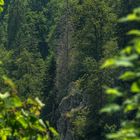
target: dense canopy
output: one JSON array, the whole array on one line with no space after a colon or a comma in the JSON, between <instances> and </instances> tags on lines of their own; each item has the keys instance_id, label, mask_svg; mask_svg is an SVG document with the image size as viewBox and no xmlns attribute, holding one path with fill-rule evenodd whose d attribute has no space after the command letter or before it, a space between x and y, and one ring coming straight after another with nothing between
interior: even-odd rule
<instances>
[{"instance_id":1,"label":"dense canopy","mask_svg":"<svg viewBox=\"0 0 140 140\"><path fill-rule=\"evenodd\" d=\"M72 0L4 0L0 0L0 84L0 138L4 140L10 139L35 140L105 140L109 139L116 140L140 140L139 126L140 118L140 70L139 66L140 50L140 33L139 29L140 19L140 8L140 0Z\"/></svg>"}]
</instances>

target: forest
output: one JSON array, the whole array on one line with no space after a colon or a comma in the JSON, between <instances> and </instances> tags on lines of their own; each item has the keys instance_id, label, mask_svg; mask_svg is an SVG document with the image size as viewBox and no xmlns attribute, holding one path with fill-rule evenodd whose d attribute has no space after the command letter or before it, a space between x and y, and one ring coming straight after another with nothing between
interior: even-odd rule
<instances>
[{"instance_id":1,"label":"forest","mask_svg":"<svg viewBox=\"0 0 140 140\"><path fill-rule=\"evenodd\" d=\"M3 140L140 140L140 0L0 0L0 139Z\"/></svg>"}]
</instances>

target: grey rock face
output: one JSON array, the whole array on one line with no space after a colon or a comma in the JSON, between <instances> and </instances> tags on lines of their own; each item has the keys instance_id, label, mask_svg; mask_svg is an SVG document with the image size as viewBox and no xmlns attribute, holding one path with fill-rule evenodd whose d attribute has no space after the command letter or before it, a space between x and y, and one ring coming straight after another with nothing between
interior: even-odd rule
<instances>
[{"instance_id":1,"label":"grey rock face","mask_svg":"<svg viewBox=\"0 0 140 140\"><path fill-rule=\"evenodd\" d=\"M62 99L58 109L60 114L59 120L57 122L57 129L60 134L61 138L61 140L76 140L75 136L74 135L73 128L70 118L71 120L71 118L67 116L67 113L72 111L73 109L80 108L83 106L84 106L83 98L81 94L74 90L73 89L70 95L66 96Z\"/></svg>"}]
</instances>

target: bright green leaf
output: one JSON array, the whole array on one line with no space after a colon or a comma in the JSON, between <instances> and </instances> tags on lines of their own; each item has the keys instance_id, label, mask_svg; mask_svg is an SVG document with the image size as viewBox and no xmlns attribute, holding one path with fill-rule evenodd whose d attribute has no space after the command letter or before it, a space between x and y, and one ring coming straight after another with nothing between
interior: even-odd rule
<instances>
[{"instance_id":1,"label":"bright green leaf","mask_svg":"<svg viewBox=\"0 0 140 140\"><path fill-rule=\"evenodd\" d=\"M119 90L118 92L118 89L112 88L108 88L106 91L107 94L111 95L122 96L122 94Z\"/></svg>"},{"instance_id":2,"label":"bright green leaf","mask_svg":"<svg viewBox=\"0 0 140 140\"><path fill-rule=\"evenodd\" d=\"M22 127L26 129L28 127L28 123L26 119L25 121L25 119L21 114L20 116L16 116L18 117L16 118L18 122L22 125Z\"/></svg>"},{"instance_id":3,"label":"bright green leaf","mask_svg":"<svg viewBox=\"0 0 140 140\"><path fill-rule=\"evenodd\" d=\"M53 134L54 136L58 136L59 135L57 131L52 127L49 128L49 129Z\"/></svg>"},{"instance_id":4,"label":"bright green leaf","mask_svg":"<svg viewBox=\"0 0 140 140\"><path fill-rule=\"evenodd\" d=\"M114 66L116 61L114 60L116 59L107 59L104 64L103 64L101 68L105 68L109 67Z\"/></svg>"},{"instance_id":5,"label":"bright green leaf","mask_svg":"<svg viewBox=\"0 0 140 140\"><path fill-rule=\"evenodd\" d=\"M109 105L108 105L102 109L101 110L100 112L103 113L111 113L116 112L120 110L120 106L116 104L111 104Z\"/></svg>"},{"instance_id":6,"label":"bright green leaf","mask_svg":"<svg viewBox=\"0 0 140 140\"><path fill-rule=\"evenodd\" d=\"M40 107L44 107L46 105L44 104L40 101L38 97L36 97L35 100L38 104Z\"/></svg>"},{"instance_id":7,"label":"bright green leaf","mask_svg":"<svg viewBox=\"0 0 140 140\"><path fill-rule=\"evenodd\" d=\"M9 97L11 95L7 92L3 94L1 92L0 94L0 99L4 99Z\"/></svg>"},{"instance_id":8,"label":"bright green leaf","mask_svg":"<svg viewBox=\"0 0 140 140\"><path fill-rule=\"evenodd\" d=\"M134 82L131 87L131 91L135 93L136 93L140 92L140 87L137 82Z\"/></svg>"},{"instance_id":9,"label":"bright green leaf","mask_svg":"<svg viewBox=\"0 0 140 140\"><path fill-rule=\"evenodd\" d=\"M119 77L121 80L130 80L135 78L136 77L136 73L131 71L127 71Z\"/></svg>"},{"instance_id":10,"label":"bright green leaf","mask_svg":"<svg viewBox=\"0 0 140 140\"><path fill-rule=\"evenodd\" d=\"M133 35L140 36L140 30L132 30L128 32L128 35Z\"/></svg>"}]
</instances>

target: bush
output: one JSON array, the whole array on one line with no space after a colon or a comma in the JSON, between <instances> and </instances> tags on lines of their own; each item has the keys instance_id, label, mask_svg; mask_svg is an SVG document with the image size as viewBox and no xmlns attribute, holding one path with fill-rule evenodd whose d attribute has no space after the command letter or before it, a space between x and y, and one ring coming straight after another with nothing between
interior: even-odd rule
<instances>
[{"instance_id":1,"label":"bush","mask_svg":"<svg viewBox=\"0 0 140 140\"><path fill-rule=\"evenodd\" d=\"M15 139L22 140L43 140L58 139L58 134L54 128L50 127L49 123L44 121L38 117L40 117L40 112L42 108L45 105L37 98L34 99L30 98L26 99L28 100L22 101L17 95L16 87L12 81L5 76L3 76L3 77L5 84L6 84L11 87L11 90L9 92L1 93L0 94L0 111L1 109L0 116L0 138L3 140L12 139L17 140Z\"/></svg>"},{"instance_id":2,"label":"bush","mask_svg":"<svg viewBox=\"0 0 140 140\"><path fill-rule=\"evenodd\" d=\"M121 51L119 55L114 58L109 59L104 63L103 68L110 67L115 68L119 68L123 69L119 77L119 81L123 81L123 86L116 87L114 88L108 88L106 92L107 94L112 96L112 99L114 99L114 101L112 104L108 105L101 110L101 112L111 113L115 112L119 112L122 114L122 118L120 118L121 124L120 129L113 133L107 135L108 140L109 139L116 140L139 140L140 138L140 127L139 122L140 124L140 30L138 30L134 29L127 33L132 36L133 36L133 38L127 47ZM140 8L138 8L134 10L132 14L130 14L126 17L121 19L120 21L123 22L135 22L139 23L140 21ZM121 98L122 101L118 103L114 102L117 100ZM124 85L125 85L127 86L125 88Z\"/></svg>"}]
</instances>

